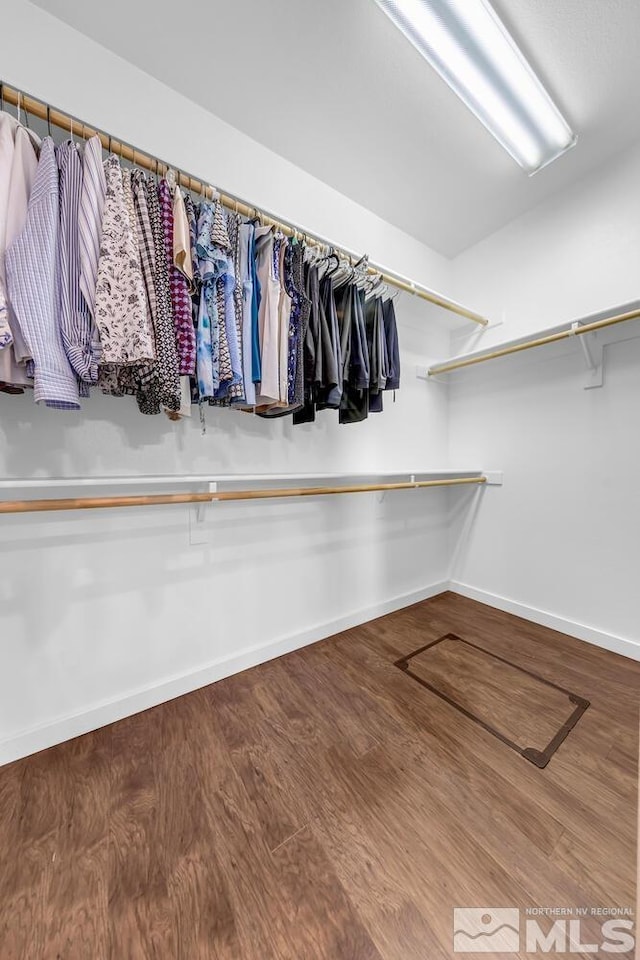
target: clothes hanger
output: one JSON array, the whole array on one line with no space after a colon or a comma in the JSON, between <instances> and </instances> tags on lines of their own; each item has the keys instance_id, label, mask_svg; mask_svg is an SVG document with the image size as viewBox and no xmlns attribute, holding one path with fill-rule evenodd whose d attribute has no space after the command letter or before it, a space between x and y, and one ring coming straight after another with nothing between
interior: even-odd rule
<instances>
[{"instance_id":1,"label":"clothes hanger","mask_svg":"<svg viewBox=\"0 0 640 960\"><path fill-rule=\"evenodd\" d=\"M333 278L334 282L334 288L338 289L346 285L351 281L353 274L353 265L350 257L346 257L345 259L340 261L339 266L330 274Z\"/></svg>"},{"instance_id":2,"label":"clothes hanger","mask_svg":"<svg viewBox=\"0 0 640 960\"><path fill-rule=\"evenodd\" d=\"M379 285L381 281L381 274L374 274L365 280L365 301L368 301L374 298L376 289Z\"/></svg>"},{"instance_id":3,"label":"clothes hanger","mask_svg":"<svg viewBox=\"0 0 640 960\"><path fill-rule=\"evenodd\" d=\"M330 276L340 267L340 259L334 248L330 246L328 255L321 258L316 262L319 264L326 263L327 267L324 272L324 276ZM332 270L328 265L335 258L335 266Z\"/></svg>"},{"instance_id":4,"label":"clothes hanger","mask_svg":"<svg viewBox=\"0 0 640 960\"><path fill-rule=\"evenodd\" d=\"M354 266L354 277L353 277L355 284L359 289L363 289L367 280L368 262L368 254L364 254L356 263Z\"/></svg>"}]
</instances>

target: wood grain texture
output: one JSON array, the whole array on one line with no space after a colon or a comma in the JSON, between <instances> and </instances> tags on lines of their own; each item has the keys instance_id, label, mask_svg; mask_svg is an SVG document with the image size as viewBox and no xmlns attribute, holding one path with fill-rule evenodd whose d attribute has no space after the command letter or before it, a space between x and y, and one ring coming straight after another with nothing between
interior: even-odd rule
<instances>
[{"instance_id":1,"label":"wood grain texture","mask_svg":"<svg viewBox=\"0 0 640 960\"><path fill-rule=\"evenodd\" d=\"M0 769L0 960L433 960L452 957L452 911L454 906L633 906L635 902L639 664L464 598L443 594ZM591 700L591 706L544 770L539 770L395 667L393 662L446 633L454 633ZM459 651L442 668L441 682L454 683L447 671L461 655ZM495 688L496 714L512 708ZM478 671L457 683L469 691Z\"/></svg>"}]
</instances>

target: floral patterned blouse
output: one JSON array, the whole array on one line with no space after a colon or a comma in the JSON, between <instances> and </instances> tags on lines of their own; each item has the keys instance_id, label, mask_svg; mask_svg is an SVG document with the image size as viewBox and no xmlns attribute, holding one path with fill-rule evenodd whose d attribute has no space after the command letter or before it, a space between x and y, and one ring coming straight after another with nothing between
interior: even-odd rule
<instances>
[{"instance_id":1,"label":"floral patterned blouse","mask_svg":"<svg viewBox=\"0 0 640 960\"><path fill-rule=\"evenodd\" d=\"M132 204L123 187L122 171L117 157L111 154L104 163L106 191L102 223L102 234L96 286L95 319L99 330L102 347L101 364L118 364L127 365L155 359L154 335L147 309L137 241L134 230Z\"/></svg>"}]
</instances>

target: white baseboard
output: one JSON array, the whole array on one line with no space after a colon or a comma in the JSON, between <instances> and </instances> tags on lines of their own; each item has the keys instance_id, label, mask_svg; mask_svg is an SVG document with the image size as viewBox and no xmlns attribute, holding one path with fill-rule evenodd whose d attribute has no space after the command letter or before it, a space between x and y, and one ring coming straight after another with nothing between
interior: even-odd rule
<instances>
[{"instance_id":1,"label":"white baseboard","mask_svg":"<svg viewBox=\"0 0 640 960\"><path fill-rule=\"evenodd\" d=\"M236 655L218 660L189 673L173 677L152 686L140 689L123 697L96 705L82 712L24 731L0 742L0 765L6 764L155 706L234 674L386 614L430 598L448 590L639 661L640 643L609 634L522 603L455 581L441 581L323 623L264 645L253 646Z\"/></svg>"},{"instance_id":2,"label":"white baseboard","mask_svg":"<svg viewBox=\"0 0 640 960\"><path fill-rule=\"evenodd\" d=\"M449 582L449 589L453 592L530 621L561 632L635 660L640 660L640 643L612 634L606 633L578 622L567 619L549 612L454 580Z\"/></svg>"},{"instance_id":3,"label":"white baseboard","mask_svg":"<svg viewBox=\"0 0 640 960\"><path fill-rule=\"evenodd\" d=\"M353 612L343 617L315 625L306 630L263 645L254 646L244 650L240 654L218 660L189 673L173 677L152 686L140 689L123 697L102 703L83 711L22 732L10 738L0 741L0 765L6 764L155 706L249 668L402 608L432 597L447 590L449 586L447 581L442 581Z\"/></svg>"}]
</instances>

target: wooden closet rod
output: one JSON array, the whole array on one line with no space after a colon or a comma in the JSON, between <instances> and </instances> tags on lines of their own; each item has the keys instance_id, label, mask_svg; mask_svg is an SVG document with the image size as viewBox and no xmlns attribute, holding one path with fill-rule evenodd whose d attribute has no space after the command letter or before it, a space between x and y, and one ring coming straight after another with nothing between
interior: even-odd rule
<instances>
[{"instance_id":1,"label":"wooden closet rod","mask_svg":"<svg viewBox=\"0 0 640 960\"><path fill-rule=\"evenodd\" d=\"M228 501L253 500L355 493L379 491L390 491L431 487L486 483L486 476L470 477L423 481L328 487L290 488L255 490L149 495L9 501L0 501L0 514L125 507L170 504L205 503L216 501Z\"/></svg>"},{"instance_id":2,"label":"wooden closet rod","mask_svg":"<svg viewBox=\"0 0 640 960\"><path fill-rule=\"evenodd\" d=\"M434 365L428 369L428 376L445 373L536 347L592 332L623 322L640 318L640 310L634 310L583 325L578 325L573 328L556 333L509 346L477 356Z\"/></svg>"},{"instance_id":3,"label":"wooden closet rod","mask_svg":"<svg viewBox=\"0 0 640 960\"><path fill-rule=\"evenodd\" d=\"M104 149L117 154L127 160L154 173L162 174L173 168L180 185L195 193L212 197L217 195L226 207L248 217L258 216L264 224L275 226L286 235L304 238L307 243L317 246L332 246L345 257L358 259L358 255L335 245L292 224L281 221L232 195L222 193L192 176L80 121L18 90L0 82L1 100L85 140L97 134ZM485 327L489 322L486 318L451 299L374 264L369 264L367 271L370 275L380 275L384 283L409 293Z\"/></svg>"}]
</instances>

